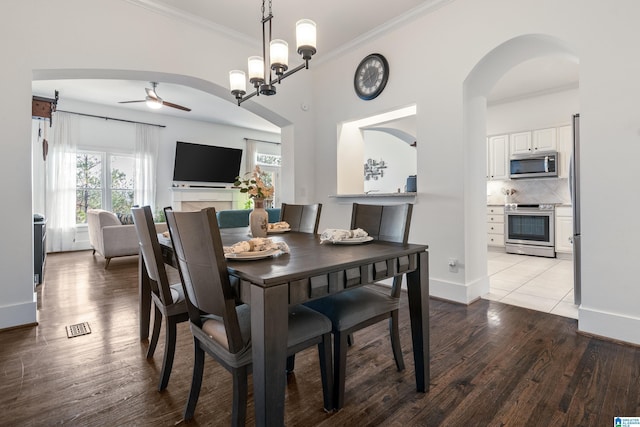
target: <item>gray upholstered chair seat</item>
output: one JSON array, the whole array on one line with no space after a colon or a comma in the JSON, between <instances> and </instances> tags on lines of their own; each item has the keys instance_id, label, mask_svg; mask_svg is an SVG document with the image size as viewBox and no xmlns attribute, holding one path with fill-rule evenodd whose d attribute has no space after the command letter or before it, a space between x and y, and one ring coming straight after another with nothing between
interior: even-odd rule
<instances>
[{"instance_id":1,"label":"gray upholstered chair seat","mask_svg":"<svg viewBox=\"0 0 640 427\"><path fill-rule=\"evenodd\" d=\"M288 347L291 348L300 344L317 336L318 332L325 333L331 332L331 323L328 318L313 310L303 306L302 305L289 307L289 312ZM222 318L212 315L208 315L203 318L202 330L211 338L221 345L228 351L227 335ZM244 345L250 348L251 342L250 306L245 303L236 307L236 311Z\"/></svg>"},{"instance_id":2,"label":"gray upholstered chair seat","mask_svg":"<svg viewBox=\"0 0 640 427\"><path fill-rule=\"evenodd\" d=\"M181 283L177 283L177 284L170 285L170 291L172 300L174 304L180 302L185 301L185 296L182 284Z\"/></svg>"},{"instance_id":3,"label":"gray upholstered chair seat","mask_svg":"<svg viewBox=\"0 0 640 427\"><path fill-rule=\"evenodd\" d=\"M368 287L362 287L305 303L308 307L320 311L332 321L334 330L339 331L346 330L368 319L382 315L398 308L399 304L399 299L377 291Z\"/></svg>"}]
</instances>

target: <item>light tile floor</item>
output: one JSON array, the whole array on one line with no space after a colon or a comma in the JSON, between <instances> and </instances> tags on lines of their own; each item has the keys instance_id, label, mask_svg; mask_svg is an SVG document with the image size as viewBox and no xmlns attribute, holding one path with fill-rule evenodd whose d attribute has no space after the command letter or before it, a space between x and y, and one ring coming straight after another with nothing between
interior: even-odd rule
<instances>
[{"instance_id":1,"label":"light tile floor","mask_svg":"<svg viewBox=\"0 0 640 427\"><path fill-rule=\"evenodd\" d=\"M571 259L546 258L488 251L488 271L490 282L490 293L482 297L485 299L492 300L576 319L578 318L578 308L573 302L573 264Z\"/></svg>"}]
</instances>

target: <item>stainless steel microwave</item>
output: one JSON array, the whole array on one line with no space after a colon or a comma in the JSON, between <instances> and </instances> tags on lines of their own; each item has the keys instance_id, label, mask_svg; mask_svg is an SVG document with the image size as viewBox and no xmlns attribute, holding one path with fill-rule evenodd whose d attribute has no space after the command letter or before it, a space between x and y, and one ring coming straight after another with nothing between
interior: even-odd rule
<instances>
[{"instance_id":1,"label":"stainless steel microwave","mask_svg":"<svg viewBox=\"0 0 640 427\"><path fill-rule=\"evenodd\" d=\"M512 155L510 159L510 179L528 178L558 177L558 153L553 150L548 152L540 152L533 154Z\"/></svg>"}]
</instances>

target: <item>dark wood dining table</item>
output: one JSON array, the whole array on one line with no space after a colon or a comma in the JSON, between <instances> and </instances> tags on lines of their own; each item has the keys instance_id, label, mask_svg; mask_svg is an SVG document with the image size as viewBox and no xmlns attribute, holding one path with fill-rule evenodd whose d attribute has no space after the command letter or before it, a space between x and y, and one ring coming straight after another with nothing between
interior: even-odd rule
<instances>
[{"instance_id":1,"label":"dark wood dining table","mask_svg":"<svg viewBox=\"0 0 640 427\"><path fill-rule=\"evenodd\" d=\"M427 392L429 387L429 308L428 246L420 244L405 244L385 242L375 240L360 244L341 244L321 243L319 236L306 233L288 232L269 236L275 241L286 241L291 253L256 260L228 260L227 265L229 274L240 279L238 291L243 302L251 305L251 322L255 419L258 426L284 426L285 385L287 335L280 332L287 330L289 306L406 273L417 392ZM142 255L140 258L140 339L148 338L151 308L150 287ZM221 229L223 244L228 245L250 238L246 228L234 229ZM160 241L165 262L175 267L176 263L170 243Z\"/></svg>"}]
</instances>

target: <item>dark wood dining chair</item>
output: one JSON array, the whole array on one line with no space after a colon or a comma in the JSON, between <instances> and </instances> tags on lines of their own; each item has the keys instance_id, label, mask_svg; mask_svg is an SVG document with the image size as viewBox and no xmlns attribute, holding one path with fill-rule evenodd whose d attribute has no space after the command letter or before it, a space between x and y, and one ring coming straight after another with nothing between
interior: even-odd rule
<instances>
[{"instance_id":1,"label":"dark wood dining chair","mask_svg":"<svg viewBox=\"0 0 640 427\"><path fill-rule=\"evenodd\" d=\"M162 319L165 318L165 344L162 368L158 387L159 391L164 390L168 383L173 364L177 334L177 324L188 320L187 308L182 284L180 283L170 285L164 263L150 206L144 206L137 208L132 208L134 223L139 242L140 250L149 279L152 292L152 299L154 306L153 330L146 357L151 358L154 354L160 334Z\"/></svg>"},{"instance_id":2,"label":"dark wood dining chair","mask_svg":"<svg viewBox=\"0 0 640 427\"><path fill-rule=\"evenodd\" d=\"M292 231L317 234L321 212L322 204L313 204L309 205L291 204L282 203L280 221L284 221L288 223Z\"/></svg>"},{"instance_id":3,"label":"dark wood dining chair","mask_svg":"<svg viewBox=\"0 0 640 427\"><path fill-rule=\"evenodd\" d=\"M308 205L281 203L281 210L280 221L286 221L290 226L291 231L316 234L318 230L322 206L320 203ZM290 373L294 371L295 361L295 355L290 355L287 360L287 372Z\"/></svg>"},{"instance_id":4,"label":"dark wood dining chair","mask_svg":"<svg viewBox=\"0 0 640 427\"><path fill-rule=\"evenodd\" d=\"M331 319L334 338L334 409L341 409L344 403L347 351L349 338L354 332L389 318L391 344L397 370L401 371L405 368L400 344L398 315L399 311L399 301L403 275L394 276L391 292L386 293L368 286L353 289L305 303L309 307L322 313ZM353 203L351 229L361 228L376 240L400 243L407 243L413 204L385 205L369 205ZM398 271L402 271L401 267L397 265Z\"/></svg>"},{"instance_id":5,"label":"dark wood dining chair","mask_svg":"<svg viewBox=\"0 0 640 427\"><path fill-rule=\"evenodd\" d=\"M219 229L214 208L208 208L198 212L176 212L166 207L165 213L185 290L191 330L194 340L194 363L192 381L188 400L184 413L185 421L193 418L201 387L206 352L233 375L233 396L232 425L244 425L246 418L247 388L247 378L252 362L251 329L251 313L249 304L236 304L235 294L231 287ZM302 305L289 307L288 327L288 356L314 345L318 347L325 410L332 411L332 397L331 322L324 316Z\"/></svg>"}]
</instances>

